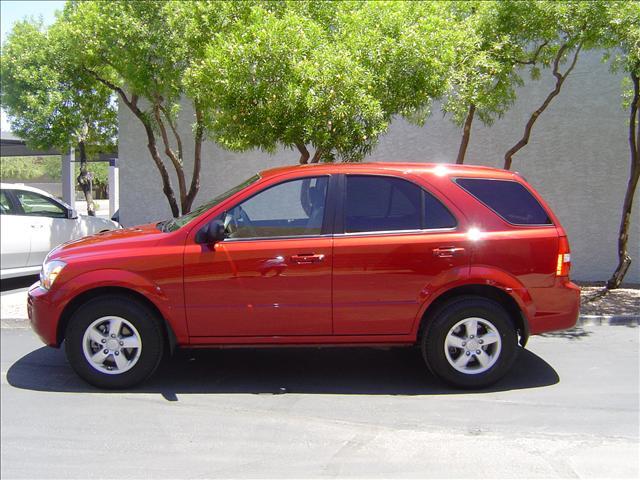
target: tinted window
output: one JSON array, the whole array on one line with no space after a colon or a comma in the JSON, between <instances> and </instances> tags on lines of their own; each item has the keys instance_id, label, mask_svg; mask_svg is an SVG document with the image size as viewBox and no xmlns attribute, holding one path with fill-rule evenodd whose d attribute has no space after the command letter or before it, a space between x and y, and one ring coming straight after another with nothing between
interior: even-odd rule
<instances>
[{"instance_id":1,"label":"tinted window","mask_svg":"<svg viewBox=\"0 0 640 480\"><path fill-rule=\"evenodd\" d=\"M328 177L313 177L285 182L266 189L238 205L224 215L224 222L229 238L279 237L286 236L313 235L321 234L324 216L328 183Z\"/></svg>"},{"instance_id":2,"label":"tinted window","mask_svg":"<svg viewBox=\"0 0 640 480\"><path fill-rule=\"evenodd\" d=\"M455 180L459 185L498 214L504 219L512 224L527 225L546 225L552 223L550 219L542 207L532 194L521 184L514 181L482 179L465 179Z\"/></svg>"},{"instance_id":3,"label":"tinted window","mask_svg":"<svg viewBox=\"0 0 640 480\"><path fill-rule=\"evenodd\" d=\"M425 216L424 221L424 228L430 229L447 228L452 228L456 227L457 223L456 219L449 211L437 198L426 192L424 192L424 212Z\"/></svg>"},{"instance_id":4,"label":"tinted window","mask_svg":"<svg viewBox=\"0 0 640 480\"><path fill-rule=\"evenodd\" d=\"M455 227L456 223L455 219L446 208L438 200L418 186L408 181L397 178L380 176L355 176L347 176L345 215L345 232L350 233L363 232L413 230L428 228L448 228Z\"/></svg>"},{"instance_id":5,"label":"tinted window","mask_svg":"<svg viewBox=\"0 0 640 480\"><path fill-rule=\"evenodd\" d=\"M203 204L189 213L177 218L158 224L163 231L175 231L188 223L192 220L211 208L225 200L241 190L261 179L259 175L255 175L242 183L209 201Z\"/></svg>"},{"instance_id":6,"label":"tinted window","mask_svg":"<svg viewBox=\"0 0 640 480\"><path fill-rule=\"evenodd\" d=\"M40 216L54 218L67 218L67 210L59 204L48 198L34 192L19 190L13 190L14 193L23 209L25 215L34 216Z\"/></svg>"}]
</instances>

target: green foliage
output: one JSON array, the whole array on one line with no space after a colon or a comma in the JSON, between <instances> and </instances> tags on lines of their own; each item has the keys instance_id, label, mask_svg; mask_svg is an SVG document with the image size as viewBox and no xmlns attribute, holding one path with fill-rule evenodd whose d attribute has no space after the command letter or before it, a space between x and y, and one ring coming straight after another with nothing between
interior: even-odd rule
<instances>
[{"instance_id":1,"label":"green foliage","mask_svg":"<svg viewBox=\"0 0 640 480\"><path fill-rule=\"evenodd\" d=\"M432 99L440 97L448 90L452 74L458 70L471 44L466 32L459 28L449 4L445 2L402 2L386 1L382 2L368 2L342 16L343 21L339 39L372 76L372 95L380 104L386 120L390 121L395 115L403 115L421 124L429 113Z\"/></svg>"},{"instance_id":2,"label":"green foliage","mask_svg":"<svg viewBox=\"0 0 640 480\"><path fill-rule=\"evenodd\" d=\"M607 27L603 31L602 40L603 47L607 49L607 57L613 57L612 66L613 71L623 71L631 75L640 76L640 2L635 1L617 1L609 3L607 13ZM622 85L623 108L629 108L633 95L632 83L628 77L624 77Z\"/></svg>"},{"instance_id":3,"label":"green foliage","mask_svg":"<svg viewBox=\"0 0 640 480\"><path fill-rule=\"evenodd\" d=\"M401 115L421 125L428 116L433 99L443 98L443 109L460 126L472 104L480 120L489 125L512 105L526 67L534 79L559 56L562 63L574 49L604 47L613 52L616 67L636 72L640 62L638 2L515 0L493 1L273 1L175 1L141 0L137 1L70 1L54 25L46 31L37 22L19 22L7 39L2 56L2 103L14 120L14 130L35 146L65 147L84 134L92 137L90 144L110 143L116 118L112 92L125 93L141 109L141 118L158 133L162 127L153 106L160 108L167 123L175 123L185 96L202 112L202 121L193 120L194 133L206 128L208 135L224 147L235 150L313 147L322 153L322 160L359 160L369 153L394 117Z\"/></svg>"},{"instance_id":4,"label":"green foliage","mask_svg":"<svg viewBox=\"0 0 640 480\"><path fill-rule=\"evenodd\" d=\"M47 177L58 181L61 177L61 157L57 156L29 157L2 157L0 160L0 175L4 182L8 179L19 180L29 180Z\"/></svg>"},{"instance_id":5,"label":"green foliage","mask_svg":"<svg viewBox=\"0 0 640 480\"><path fill-rule=\"evenodd\" d=\"M242 12L244 2L195 2L142 0L134 2L124 1L102 2L69 2L58 25L61 36L66 37L68 47L83 70L121 90L132 98L141 98L147 101L141 106L146 120L157 128L152 109L153 104L161 105L171 121L175 120L180 111L180 100L184 95L184 73L192 64L200 61L207 38L219 31Z\"/></svg>"},{"instance_id":6,"label":"green foliage","mask_svg":"<svg viewBox=\"0 0 640 480\"><path fill-rule=\"evenodd\" d=\"M39 22L25 20L16 24L3 45L1 64L2 86L1 103L9 117L12 129L16 134L25 139L28 145L35 148L52 148L65 149L82 141L91 145L108 145L114 142L116 134L116 109L111 97L111 92L78 70L57 35L50 30L44 29Z\"/></svg>"},{"instance_id":7,"label":"green foliage","mask_svg":"<svg viewBox=\"0 0 640 480\"><path fill-rule=\"evenodd\" d=\"M61 156L52 156L34 157L28 156L26 157L2 157L0 161L0 175L3 181L8 180L24 181L45 178L57 181L61 179ZM109 164L106 162L88 162L88 171L93 174L93 181L94 185L107 185ZM74 176L78 176L80 167L79 163L74 163L75 172Z\"/></svg>"},{"instance_id":8,"label":"green foliage","mask_svg":"<svg viewBox=\"0 0 640 480\"><path fill-rule=\"evenodd\" d=\"M372 140L386 127L379 105L370 95L371 74L359 64L342 45L334 41L327 26L307 16L312 4L253 4L244 22L227 32L214 34L207 45L204 62L189 69L187 92L201 99L205 108L205 122L214 139L226 148L237 150L256 148L272 151L280 144L293 148L298 144L309 144L345 158L363 155L370 147ZM326 3L325 7L338 7L333 3Z\"/></svg>"},{"instance_id":9,"label":"green foliage","mask_svg":"<svg viewBox=\"0 0 640 480\"><path fill-rule=\"evenodd\" d=\"M205 122L214 140L230 150L257 148L272 152L278 145L305 150L307 145L314 147L324 161L339 159L346 161L360 160L370 151L395 115L407 115L421 122L432 98L440 96L446 91L448 73L456 62L465 34L452 26L445 4L438 2L254 2L244 13L243 20L227 31L214 33L208 41L203 62L188 69L187 93L202 100L205 110ZM207 4L215 11L217 4Z\"/></svg>"},{"instance_id":10,"label":"green foliage","mask_svg":"<svg viewBox=\"0 0 640 480\"><path fill-rule=\"evenodd\" d=\"M561 65L576 48L587 49L600 47L605 24L607 3L601 0L589 1L507 0L503 1L454 1L449 4L461 29L468 33L470 46L458 71L452 72L450 90L442 109L452 115L452 120L459 125L463 123L470 105L475 105L477 114L483 123L490 125L505 113L515 100L516 96L515 88L523 85L522 72L527 65L530 70L530 75L534 80L540 78L540 67L551 67L559 54Z\"/></svg>"}]
</instances>

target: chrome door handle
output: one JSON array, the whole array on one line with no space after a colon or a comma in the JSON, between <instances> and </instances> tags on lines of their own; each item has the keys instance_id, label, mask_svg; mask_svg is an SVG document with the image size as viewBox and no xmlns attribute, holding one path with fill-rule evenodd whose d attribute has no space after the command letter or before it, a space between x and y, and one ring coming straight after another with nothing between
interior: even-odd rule
<instances>
[{"instance_id":1,"label":"chrome door handle","mask_svg":"<svg viewBox=\"0 0 640 480\"><path fill-rule=\"evenodd\" d=\"M291 261L298 264L305 264L318 263L323 261L326 255L323 254L300 254L296 255L291 255Z\"/></svg>"},{"instance_id":2,"label":"chrome door handle","mask_svg":"<svg viewBox=\"0 0 640 480\"><path fill-rule=\"evenodd\" d=\"M439 247L433 249L433 255L437 257L444 258L449 258L464 253L465 249L461 247Z\"/></svg>"}]
</instances>

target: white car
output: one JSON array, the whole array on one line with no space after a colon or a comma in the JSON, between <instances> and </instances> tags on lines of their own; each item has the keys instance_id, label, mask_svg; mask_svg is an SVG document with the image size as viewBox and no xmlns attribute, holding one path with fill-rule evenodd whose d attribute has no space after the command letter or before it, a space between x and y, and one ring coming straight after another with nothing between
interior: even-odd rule
<instances>
[{"instance_id":1,"label":"white car","mask_svg":"<svg viewBox=\"0 0 640 480\"><path fill-rule=\"evenodd\" d=\"M48 252L60 244L92 234L121 228L119 224L110 220L96 217L80 216L67 204L39 189L17 184L1 184L0 185L0 279L37 274Z\"/></svg>"}]
</instances>

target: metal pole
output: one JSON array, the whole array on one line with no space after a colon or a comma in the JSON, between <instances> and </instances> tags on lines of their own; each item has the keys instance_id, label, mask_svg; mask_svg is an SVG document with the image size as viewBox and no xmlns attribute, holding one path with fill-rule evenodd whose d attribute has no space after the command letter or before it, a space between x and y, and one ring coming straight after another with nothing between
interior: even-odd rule
<instances>
[{"instance_id":1,"label":"metal pole","mask_svg":"<svg viewBox=\"0 0 640 480\"><path fill-rule=\"evenodd\" d=\"M61 155L62 163L62 188L63 200L73 209L75 209L75 188L74 167L75 153L73 148L69 148L68 153Z\"/></svg>"}]
</instances>

